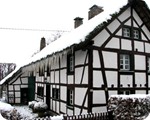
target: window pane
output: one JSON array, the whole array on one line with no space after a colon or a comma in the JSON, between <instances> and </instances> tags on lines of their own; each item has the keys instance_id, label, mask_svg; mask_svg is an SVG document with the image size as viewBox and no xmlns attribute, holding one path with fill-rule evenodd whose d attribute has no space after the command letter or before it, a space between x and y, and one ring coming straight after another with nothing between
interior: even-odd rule
<instances>
[{"instance_id":1,"label":"window pane","mask_svg":"<svg viewBox=\"0 0 150 120\"><path fill-rule=\"evenodd\" d=\"M139 39L139 31L137 30L133 30L133 38L138 39Z\"/></svg>"},{"instance_id":2,"label":"window pane","mask_svg":"<svg viewBox=\"0 0 150 120\"><path fill-rule=\"evenodd\" d=\"M120 55L120 69L123 70L129 70L130 68L130 60L129 55Z\"/></svg>"},{"instance_id":3,"label":"window pane","mask_svg":"<svg viewBox=\"0 0 150 120\"><path fill-rule=\"evenodd\" d=\"M128 28L123 28L123 36L126 37L130 37L130 29Z\"/></svg>"}]
</instances>

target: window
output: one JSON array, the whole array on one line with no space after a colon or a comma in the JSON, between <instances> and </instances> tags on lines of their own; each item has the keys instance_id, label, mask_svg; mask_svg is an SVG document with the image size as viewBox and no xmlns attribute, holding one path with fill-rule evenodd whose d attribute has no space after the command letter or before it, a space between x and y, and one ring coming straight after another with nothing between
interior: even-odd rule
<instances>
[{"instance_id":1,"label":"window","mask_svg":"<svg viewBox=\"0 0 150 120\"><path fill-rule=\"evenodd\" d=\"M74 101L74 90L72 89L68 89L67 92L67 105L72 106Z\"/></svg>"},{"instance_id":2,"label":"window","mask_svg":"<svg viewBox=\"0 0 150 120\"><path fill-rule=\"evenodd\" d=\"M59 99L60 97L60 92L58 88L52 88L52 97L55 99Z\"/></svg>"},{"instance_id":3,"label":"window","mask_svg":"<svg viewBox=\"0 0 150 120\"><path fill-rule=\"evenodd\" d=\"M124 32L122 32L123 36L124 37L137 39L140 39L140 30L137 28L132 28L128 26L125 26L122 31Z\"/></svg>"},{"instance_id":4,"label":"window","mask_svg":"<svg viewBox=\"0 0 150 120\"><path fill-rule=\"evenodd\" d=\"M130 70L130 56L125 54L121 54L120 57L120 70Z\"/></svg>"},{"instance_id":5,"label":"window","mask_svg":"<svg viewBox=\"0 0 150 120\"><path fill-rule=\"evenodd\" d=\"M69 53L67 60L67 65L68 73L73 73L74 71L74 56L70 54Z\"/></svg>"},{"instance_id":6,"label":"window","mask_svg":"<svg viewBox=\"0 0 150 120\"><path fill-rule=\"evenodd\" d=\"M123 28L123 37L131 37L130 32L130 28Z\"/></svg>"},{"instance_id":7,"label":"window","mask_svg":"<svg viewBox=\"0 0 150 120\"><path fill-rule=\"evenodd\" d=\"M150 57L148 57L147 60L147 66L149 73L150 71Z\"/></svg>"},{"instance_id":8,"label":"window","mask_svg":"<svg viewBox=\"0 0 150 120\"><path fill-rule=\"evenodd\" d=\"M140 34L139 30L135 29L133 31L133 38L136 39L140 39Z\"/></svg>"},{"instance_id":9,"label":"window","mask_svg":"<svg viewBox=\"0 0 150 120\"><path fill-rule=\"evenodd\" d=\"M50 68L48 64L47 67L47 76L50 76Z\"/></svg>"},{"instance_id":10,"label":"window","mask_svg":"<svg viewBox=\"0 0 150 120\"><path fill-rule=\"evenodd\" d=\"M39 68L39 76L44 76L44 68Z\"/></svg>"},{"instance_id":11,"label":"window","mask_svg":"<svg viewBox=\"0 0 150 120\"><path fill-rule=\"evenodd\" d=\"M42 98L44 95L44 87L38 86L37 89L37 95L41 96Z\"/></svg>"}]
</instances>

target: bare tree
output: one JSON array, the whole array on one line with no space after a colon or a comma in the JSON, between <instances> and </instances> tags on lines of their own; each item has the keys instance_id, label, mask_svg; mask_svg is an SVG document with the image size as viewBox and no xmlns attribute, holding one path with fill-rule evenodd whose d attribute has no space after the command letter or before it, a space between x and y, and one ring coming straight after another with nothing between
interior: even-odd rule
<instances>
[{"instance_id":1,"label":"bare tree","mask_svg":"<svg viewBox=\"0 0 150 120\"><path fill-rule=\"evenodd\" d=\"M0 80L1 80L14 70L16 66L16 64L12 63L0 63Z\"/></svg>"}]
</instances>

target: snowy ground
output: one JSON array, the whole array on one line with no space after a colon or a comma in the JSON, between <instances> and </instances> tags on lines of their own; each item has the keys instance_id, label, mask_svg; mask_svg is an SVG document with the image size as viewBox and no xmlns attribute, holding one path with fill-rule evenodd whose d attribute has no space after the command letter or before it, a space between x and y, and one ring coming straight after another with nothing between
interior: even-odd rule
<instances>
[{"instance_id":1,"label":"snowy ground","mask_svg":"<svg viewBox=\"0 0 150 120\"><path fill-rule=\"evenodd\" d=\"M21 115L23 117L22 120L31 120L36 117L37 117L37 114L33 114L31 108L30 110L28 106L11 106L11 105L0 101L0 112L2 110L7 111L11 110L15 108ZM55 116L57 117L52 117L52 120L62 120L62 116ZM0 113L0 120L7 120L5 119L1 116L1 115ZM145 119L146 120L150 120L150 115Z\"/></svg>"},{"instance_id":2,"label":"snowy ground","mask_svg":"<svg viewBox=\"0 0 150 120\"><path fill-rule=\"evenodd\" d=\"M27 106L13 106L20 114L23 118L23 120L31 120L39 115L36 114L33 114L31 109Z\"/></svg>"}]
</instances>

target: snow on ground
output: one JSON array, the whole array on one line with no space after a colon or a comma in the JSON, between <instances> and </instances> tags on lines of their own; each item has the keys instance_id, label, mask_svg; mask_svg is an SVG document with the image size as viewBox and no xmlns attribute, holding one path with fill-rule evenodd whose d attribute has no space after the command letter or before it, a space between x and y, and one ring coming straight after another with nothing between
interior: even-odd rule
<instances>
[{"instance_id":1,"label":"snow on ground","mask_svg":"<svg viewBox=\"0 0 150 120\"><path fill-rule=\"evenodd\" d=\"M27 106L13 106L20 114L23 118L23 120L31 120L39 115L32 113L32 110Z\"/></svg>"},{"instance_id":2,"label":"snow on ground","mask_svg":"<svg viewBox=\"0 0 150 120\"><path fill-rule=\"evenodd\" d=\"M37 114L32 113L32 110L27 106L11 106L11 105L0 101L0 110L3 110L7 111L11 110L15 108L21 115L23 118L22 120L31 120L36 117L37 117ZM62 120L63 118L63 116L61 115L59 116L55 116L50 119L54 120ZM0 113L0 120L7 120L5 119L1 116L1 115ZM150 120L150 113L149 116L145 119L143 120Z\"/></svg>"}]
</instances>

